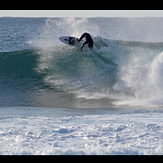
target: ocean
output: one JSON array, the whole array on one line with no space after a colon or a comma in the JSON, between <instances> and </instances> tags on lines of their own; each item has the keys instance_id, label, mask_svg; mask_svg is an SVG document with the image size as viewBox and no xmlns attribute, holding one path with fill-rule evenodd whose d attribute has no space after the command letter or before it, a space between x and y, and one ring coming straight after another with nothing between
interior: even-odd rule
<instances>
[{"instance_id":1,"label":"ocean","mask_svg":"<svg viewBox=\"0 0 163 163\"><path fill-rule=\"evenodd\" d=\"M7 17L1 17L0 20L0 154L3 155L115 155L154 155L163 154L163 43L163 18L152 18L148 17L140 18L122 18L118 17L108 18L99 17L95 18L35 18ZM65 45L58 38L61 36L72 36L79 37L85 32L90 33L94 42L94 46L92 50L84 47L81 53L79 48Z\"/></svg>"}]
</instances>

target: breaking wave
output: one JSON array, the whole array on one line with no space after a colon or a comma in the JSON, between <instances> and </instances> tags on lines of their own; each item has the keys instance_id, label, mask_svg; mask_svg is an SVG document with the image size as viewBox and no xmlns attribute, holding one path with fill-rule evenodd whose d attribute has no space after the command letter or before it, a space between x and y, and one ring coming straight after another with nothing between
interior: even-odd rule
<instances>
[{"instance_id":1,"label":"breaking wave","mask_svg":"<svg viewBox=\"0 0 163 163\"><path fill-rule=\"evenodd\" d=\"M74 94L75 98L94 99L115 99L114 104L118 105L163 106L163 85L162 81L163 77L163 43L159 42L153 43L131 41L113 40L109 40L98 36L93 38L94 40L94 46L93 50L84 50L81 54L78 48L73 48L62 44L45 48L39 48L20 50L21 51L3 52L0 53L1 84L1 89L6 89L11 85L18 88L20 90L24 90L28 89L33 90L39 89L40 90L50 90L54 92L59 91Z\"/></svg>"}]
</instances>

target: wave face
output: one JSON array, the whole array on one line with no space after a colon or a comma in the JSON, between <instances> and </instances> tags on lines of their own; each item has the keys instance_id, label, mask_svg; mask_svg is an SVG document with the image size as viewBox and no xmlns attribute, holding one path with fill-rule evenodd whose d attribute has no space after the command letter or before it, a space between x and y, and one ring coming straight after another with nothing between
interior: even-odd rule
<instances>
[{"instance_id":1,"label":"wave face","mask_svg":"<svg viewBox=\"0 0 163 163\"><path fill-rule=\"evenodd\" d=\"M157 106L163 106L163 85L162 81L163 77L163 42L148 42L134 41L131 39L127 39L130 41L123 41L119 39L114 40L106 37L106 28L98 26L95 19L72 19L57 19L45 19L45 24L40 30L38 35L30 38L27 42L28 45L26 49L0 52L0 73L1 79L0 84L1 106L16 105L55 107L89 107L107 107L110 105ZM94 46L93 50L84 49L81 54L78 48L70 47L61 43L58 39L59 36L64 35L72 35L80 37L81 33L86 31L92 34L94 42ZM91 33L92 29L92 25L95 30Z\"/></svg>"}]
</instances>

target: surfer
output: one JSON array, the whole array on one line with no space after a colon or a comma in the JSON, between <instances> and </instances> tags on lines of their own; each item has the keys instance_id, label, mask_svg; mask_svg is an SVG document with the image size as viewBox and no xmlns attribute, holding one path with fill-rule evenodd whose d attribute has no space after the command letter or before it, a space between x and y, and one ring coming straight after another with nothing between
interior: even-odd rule
<instances>
[{"instance_id":1,"label":"surfer","mask_svg":"<svg viewBox=\"0 0 163 163\"><path fill-rule=\"evenodd\" d=\"M88 47L92 49L93 47L93 41L91 36L89 35L91 34L85 33L79 38L81 39L77 39L79 43L85 36L85 38L86 40L81 47L80 52L82 52L82 48L83 48L85 44L88 44Z\"/></svg>"}]
</instances>

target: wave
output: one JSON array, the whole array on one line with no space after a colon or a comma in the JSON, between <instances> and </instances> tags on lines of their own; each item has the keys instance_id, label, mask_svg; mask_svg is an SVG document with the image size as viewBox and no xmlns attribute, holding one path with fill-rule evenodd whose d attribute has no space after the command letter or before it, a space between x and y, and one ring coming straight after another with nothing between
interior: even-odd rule
<instances>
[{"instance_id":1,"label":"wave","mask_svg":"<svg viewBox=\"0 0 163 163\"><path fill-rule=\"evenodd\" d=\"M1 88L9 89L9 85L13 85L20 90L49 90L55 92L61 92L72 93L76 98L93 99L112 99L116 100L113 104L120 105L129 105L158 106L163 105L163 93L162 95L163 87L162 81L163 77L163 43L159 42L148 43L146 42L126 41L118 40L109 40L98 36L93 38L94 40L94 46L93 50L84 50L81 54L78 48L73 48L62 44L45 48L26 49L24 50L8 52L0 52L0 70L1 80L0 82Z\"/></svg>"}]
</instances>

